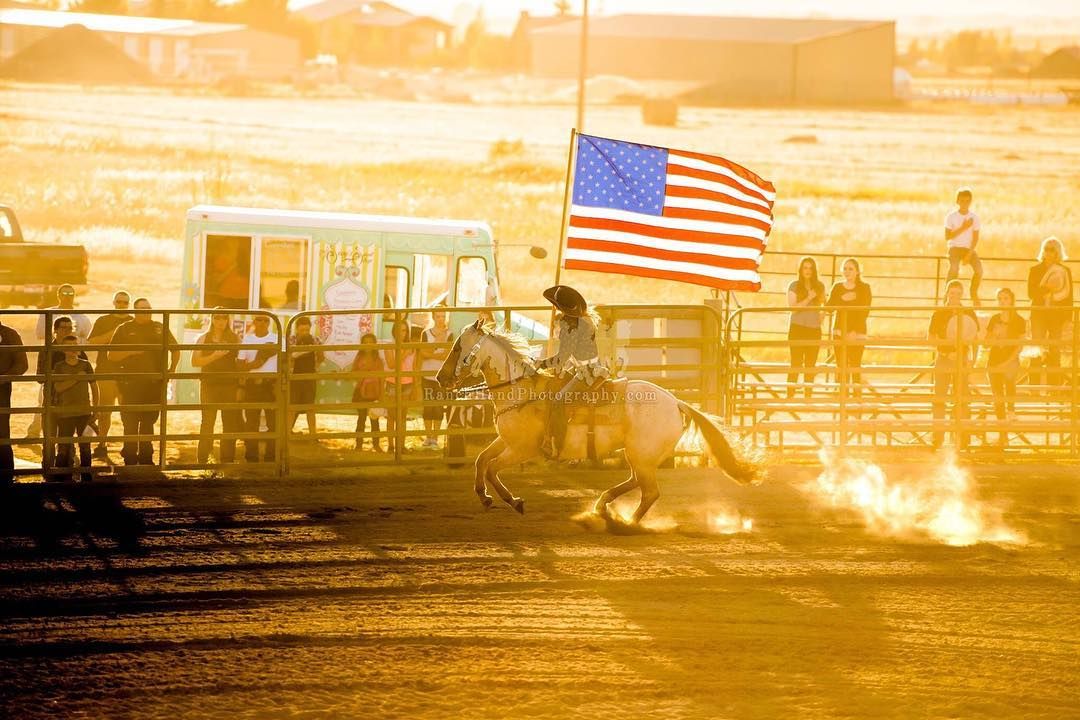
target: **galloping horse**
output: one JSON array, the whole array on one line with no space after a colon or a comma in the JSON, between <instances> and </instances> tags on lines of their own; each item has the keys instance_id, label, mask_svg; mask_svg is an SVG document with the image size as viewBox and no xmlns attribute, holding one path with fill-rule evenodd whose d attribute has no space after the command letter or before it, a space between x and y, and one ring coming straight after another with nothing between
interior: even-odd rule
<instances>
[{"instance_id":1,"label":"galloping horse","mask_svg":"<svg viewBox=\"0 0 1080 720\"><path fill-rule=\"evenodd\" d=\"M549 402L549 376L537 373L524 338L491 330L478 321L461 332L436 377L444 389L458 388L466 378L482 374L495 405L497 437L476 459L474 489L486 508L493 504L485 483L490 484L506 504L524 514L524 499L514 496L499 479L499 471L539 455L546 430ZM631 470L630 478L602 492L592 508L599 515L609 519L608 505L624 493L640 487L640 500L631 521L638 524L659 497L657 469L672 453L691 421L698 427L710 453L727 474L740 484L752 484L760 471L753 461L738 456L718 426L711 419L662 388L646 381L629 380L626 385L621 423L596 426L592 440L596 455L603 457L622 447ZM564 459L582 459L588 456L588 424L570 422L560 457Z\"/></svg>"}]
</instances>

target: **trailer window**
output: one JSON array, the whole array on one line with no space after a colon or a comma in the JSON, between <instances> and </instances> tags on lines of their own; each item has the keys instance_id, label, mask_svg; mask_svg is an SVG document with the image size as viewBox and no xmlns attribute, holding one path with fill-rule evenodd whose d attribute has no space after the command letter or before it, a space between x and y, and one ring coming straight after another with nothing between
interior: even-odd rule
<instances>
[{"instance_id":1,"label":"trailer window","mask_svg":"<svg viewBox=\"0 0 1080 720\"><path fill-rule=\"evenodd\" d=\"M203 303L204 307L220 307L234 309L247 309L249 305L251 251L251 237L243 236L207 234L206 239Z\"/></svg>"},{"instance_id":2,"label":"trailer window","mask_svg":"<svg viewBox=\"0 0 1080 720\"><path fill-rule=\"evenodd\" d=\"M6 211L0 211L0 239L8 239L13 238L14 234L11 222Z\"/></svg>"},{"instance_id":3,"label":"trailer window","mask_svg":"<svg viewBox=\"0 0 1080 720\"><path fill-rule=\"evenodd\" d=\"M438 255L417 254L415 258L415 281L420 295L417 299L415 305L419 307L427 307L440 302L444 303L448 295L450 284L450 256Z\"/></svg>"},{"instance_id":4,"label":"trailer window","mask_svg":"<svg viewBox=\"0 0 1080 720\"><path fill-rule=\"evenodd\" d=\"M262 237L261 242L261 256L259 282L259 308L293 311L300 311L305 309L306 274L305 270L308 242L302 238L284 238Z\"/></svg>"},{"instance_id":5,"label":"trailer window","mask_svg":"<svg viewBox=\"0 0 1080 720\"><path fill-rule=\"evenodd\" d=\"M485 259L480 257L463 257L458 260L457 271L455 306L481 306L486 305L487 275L487 263Z\"/></svg>"},{"instance_id":6,"label":"trailer window","mask_svg":"<svg viewBox=\"0 0 1080 720\"><path fill-rule=\"evenodd\" d=\"M384 291L383 308L396 308L407 307L409 303L409 272L407 268L398 266L386 266L384 280Z\"/></svg>"}]
</instances>

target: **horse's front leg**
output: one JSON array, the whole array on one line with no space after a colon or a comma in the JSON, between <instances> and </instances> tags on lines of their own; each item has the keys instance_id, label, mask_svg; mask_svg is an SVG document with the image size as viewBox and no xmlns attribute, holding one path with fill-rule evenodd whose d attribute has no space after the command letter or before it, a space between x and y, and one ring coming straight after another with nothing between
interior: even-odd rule
<instances>
[{"instance_id":1,"label":"horse's front leg","mask_svg":"<svg viewBox=\"0 0 1080 720\"><path fill-rule=\"evenodd\" d=\"M501 470L523 462L536 455L536 451L528 452L516 447L506 446L504 450L493 460L489 463L487 471L487 480L492 486L503 501L509 505L520 514L524 514L524 499L514 496L501 481L498 474Z\"/></svg>"},{"instance_id":2,"label":"horse's front leg","mask_svg":"<svg viewBox=\"0 0 1080 720\"><path fill-rule=\"evenodd\" d=\"M484 506L489 507L493 504L493 499L487 491L485 481L490 463L505 449L506 445L502 438L497 438L479 454L475 462L474 491Z\"/></svg>"}]
</instances>

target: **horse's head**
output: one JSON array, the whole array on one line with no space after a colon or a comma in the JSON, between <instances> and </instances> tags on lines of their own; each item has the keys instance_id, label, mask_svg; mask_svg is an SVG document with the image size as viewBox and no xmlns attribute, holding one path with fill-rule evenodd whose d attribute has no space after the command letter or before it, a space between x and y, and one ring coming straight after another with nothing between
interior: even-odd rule
<instances>
[{"instance_id":1,"label":"horse's head","mask_svg":"<svg viewBox=\"0 0 1080 720\"><path fill-rule=\"evenodd\" d=\"M464 379L479 373L481 363L477 359L486 338L483 320L477 320L477 322L465 328L456 340L436 376L437 382L445 389L453 389L459 386Z\"/></svg>"}]
</instances>

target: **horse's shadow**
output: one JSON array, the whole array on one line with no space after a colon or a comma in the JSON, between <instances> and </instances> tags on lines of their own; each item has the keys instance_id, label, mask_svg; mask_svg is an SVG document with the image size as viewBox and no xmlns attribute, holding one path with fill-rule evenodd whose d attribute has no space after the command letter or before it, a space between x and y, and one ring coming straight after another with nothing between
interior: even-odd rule
<instances>
[{"instance_id":1,"label":"horse's shadow","mask_svg":"<svg viewBox=\"0 0 1080 720\"><path fill-rule=\"evenodd\" d=\"M118 492L108 485L41 483L9 486L0 490L0 539L10 544L17 538L27 538L33 542L38 551L56 552L62 550L69 540L80 539L89 543L94 537L111 539L121 550L134 551L139 548L139 541L146 533L145 523L139 512L124 505Z\"/></svg>"}]
</instances>

